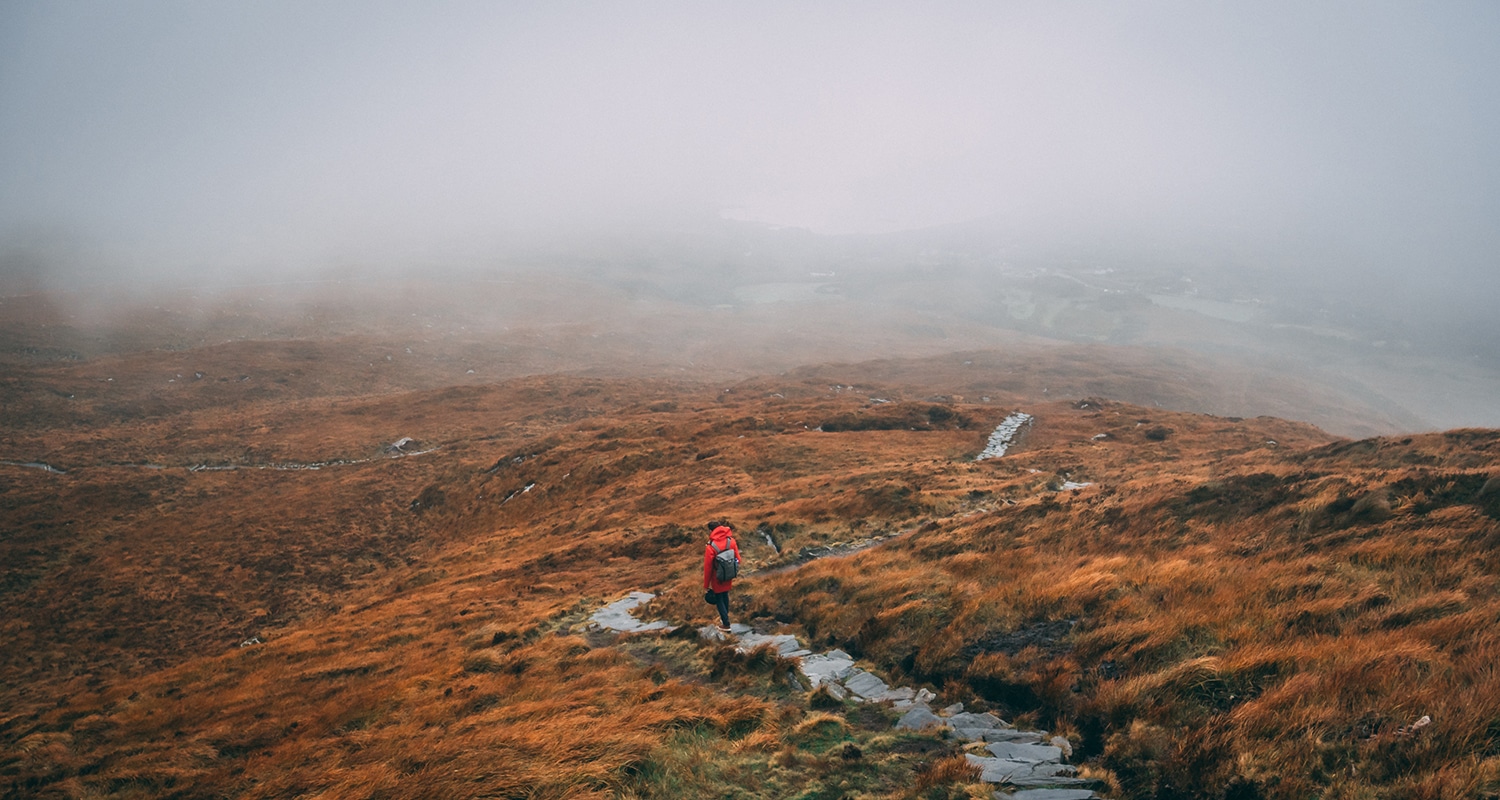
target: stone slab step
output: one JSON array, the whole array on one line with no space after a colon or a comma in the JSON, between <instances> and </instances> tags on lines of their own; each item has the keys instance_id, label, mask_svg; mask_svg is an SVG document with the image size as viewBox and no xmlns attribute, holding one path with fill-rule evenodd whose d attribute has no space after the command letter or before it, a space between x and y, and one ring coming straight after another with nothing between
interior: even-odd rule
<instances>
[{"instance_id":1,"label":"stone slab step","mask_svg":"<svg viewBox=\"0 0 1500 800\"><path fill-rule=\"evenodd\" d=\"M808 680L814 689L824 683L837 683L849 675L854 671L854 663L852 659L844 658L836 658L831 651L829 654L814 654L802 657L799 669Z\"/></svg>"},{"instance_id":2,"label":"stone slab step","mask_svg":"<svg viewBox=\"0 0 1500 800\"><path fill-rule=\"evenodd\" d=\"M1012 792L998 791L995 795L996 800L1098 800L1099 796L1093 791L1089 789L1063 788L1035 788Z\"/></svg>"},{"instance_id":3,"label":"stone slab step","mask_svg":"<svg viewBox=\"0 0 1500 800\"><path fill-rule=\"evenodd\" d=\"M997 758L1035 763L1050 762L1060 762L1063 757L1061 748L1051 745L1034 744L1002 741L990 743L986 748Z\"/></svg>"},{"instance_id":4,"label":"stone slab step","mask_svg":"<svg viewBox=\"0 0 1500 800\"><path fill-rule=\"evenodd\" d=\"M881 700L889 690L889 686L882 680L873 674L862 670L854 670L850 676L845 678L842 682L845 688L861 699L872 702Z\"/></svg>"},{"instance_id":5,"label":"stone slab step","mask_svg":"<svg viewBox=\"0 0 1500 800\"><path fill-rule=\"evenodd\" d=\"M1007 729L991 729L959 728L955 727L949 734L949 738L970 741L1001 742L1010 742L1030 744L1038 744L1044 741L1044 732Z\"/></svg>"},{"instance_id":6,"label":"stone slab step","mask_svg":"<svg viewBox=\"0 0 1500 800\"><path fill-rule=\"evenodd\" d=\"M659 631L668 632L676 628L665 621L642 622L634 616L633 612L636 608L654 598L655 594L639 591L630 592L625 598L613 602L596 611L590 618L590 625L597 629L629 633Z\"/></svg>"}]
</instances>

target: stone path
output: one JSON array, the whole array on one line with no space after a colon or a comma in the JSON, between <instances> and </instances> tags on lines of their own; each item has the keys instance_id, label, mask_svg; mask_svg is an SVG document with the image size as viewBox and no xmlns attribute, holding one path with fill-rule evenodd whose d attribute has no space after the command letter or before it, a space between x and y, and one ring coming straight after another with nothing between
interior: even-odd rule
<instances>
[{"instance_id":1,"label":"stone path","mask_svg":"<svg viewBox=\"0 0 1500 800\"><path fill-rule=\"evenodd\" d=\"M1007 416L991 434L983 451L974 460L980 461L1004 456L1022 427L1030 423L1034 419L1031 415L1018 411Z\"/></svg>"},{"instance_id":2,"label":"stone path","mask_svg":"<svg viewBox=\"0 0 1500 800\"><path fill-rule=\"evenodd\" d=\"M701 637L714 641L732 641L737 651L747 653L766 645L775 648L782 657L796 660L808 691L823 688L837 699L873 703L890 703L895 710L905 712L895 725L897 730L932 730L954 740L983 743L988 756L966 754L967 759L981 770L981 780L1004 787L995 797L1013 800L1096 800L1096 782L1076 777L1076 769L1066 762L1073 748L1066 738L1041 731L1019 730L992 713L967 713L961 702L935 711L929 706L936 696L925 688L893 687L876 675L856 666L854 658L838 648L821 654L807 649L793 634L760 634L747 625L735 623L727 635L712 625L698 629ZM639 590L598 610L589 621L595 629L619 632L670 631L676 628L664 621L640 622L631 612L655 596Z\"/></svg>"}]
</instances>

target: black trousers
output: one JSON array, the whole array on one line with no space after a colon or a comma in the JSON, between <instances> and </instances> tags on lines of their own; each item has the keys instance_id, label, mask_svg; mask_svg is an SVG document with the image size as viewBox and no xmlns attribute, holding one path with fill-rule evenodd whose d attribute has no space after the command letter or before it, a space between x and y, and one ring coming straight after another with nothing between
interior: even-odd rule
<instances>
[{"instance_id":1,"label":"black trousers","mask_svg":"<svg viewBox=\"0 0 1500 800\"><path fill-rule=\"evenodd\" d=\"M720 618L723 627L730 627L728 612L729 602L729 591L714 592L714 604L718 611Z\"/></svg>"}]
</instances>

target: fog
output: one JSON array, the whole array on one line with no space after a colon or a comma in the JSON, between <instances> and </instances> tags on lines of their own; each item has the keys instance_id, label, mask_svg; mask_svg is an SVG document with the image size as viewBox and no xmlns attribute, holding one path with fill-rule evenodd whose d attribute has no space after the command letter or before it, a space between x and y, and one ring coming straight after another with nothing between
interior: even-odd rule
<instances>
[{"instance_id":1,"label":"fog","mask_svg":"<svg viewBox=\"0 0 1500 800\"><path fill-rule=\"evenodd\" d=\"M1006 269L1053 266L1196 275L1226 300L1304 304L1306 313L1363 320L1371 340L1406 339L1493 370L1500 366L1500 338L1490 310L1500 301L1500 7L1492 3L1133 3L755 4L449 3L431 8L365 3L16 3L0 5L0 274L11 286L210 285L350 274L670 262L678 276L731 259L770 280L789 269L928 262L940 252L978 284ZM804 232L766 246L776 227ZM1454 419L1495 417L1494 405Z\"/></svg>"}]
</instances>

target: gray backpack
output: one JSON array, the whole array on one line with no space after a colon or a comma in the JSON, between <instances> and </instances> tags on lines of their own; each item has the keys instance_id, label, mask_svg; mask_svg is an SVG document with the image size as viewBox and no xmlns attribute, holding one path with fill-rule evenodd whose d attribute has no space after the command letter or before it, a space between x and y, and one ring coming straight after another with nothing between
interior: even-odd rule
<instances>
[{"instance_id":1,"label":"gray backpack","mask_svg":"<svg viewBox=\"0 0 1500 800\"><path fill-rule=\"evenodd\" d=\"M725 582L732 580L738 575L739 560L733 548L727 547L721 549L710 540L710 545L716 553L713 560L713 568L716 581ZM733 542L732 536L728 541Z\"/></svg>"}]
</instances>

